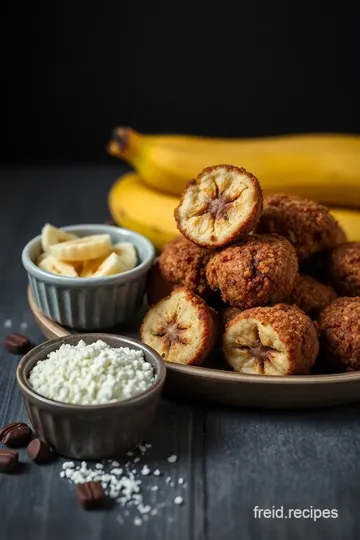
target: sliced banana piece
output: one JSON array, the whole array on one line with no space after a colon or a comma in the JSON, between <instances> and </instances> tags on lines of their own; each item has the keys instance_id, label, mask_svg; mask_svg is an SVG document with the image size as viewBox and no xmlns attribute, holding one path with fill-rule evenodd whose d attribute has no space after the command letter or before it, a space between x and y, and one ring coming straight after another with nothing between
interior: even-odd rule
<instances>
[{"instance_id":1,"label":"sliced banana piece","mask_svg":"<svg viewBox=\"0 0 360 540\"><path fill-rule=\"evenodd\" d=\"M234 316L227 322L223 339L223 352L228 363L235 371L245 374L270 375L284 376L308 374L316 359L319 349L318 333L311 319L301 310L295 306L284 304L278 304L271 307L259 307L246 310Z\"/></svg>"},{"instance_id":2,"label":"sliced banana piece","mask_svg":"<svg viewBox=\"0 0 360 540\"><path fill-rule=\"evenodd\" d=\"M92 275L92 277L101 277L108 276L124 272L126 269L121 260L119 256L115 253L111 253L100 265L97 269Z\"/></svg>"},{"instance_id":3,"label":"sliced banana piece","mask_svg":"<svg viewBox=\"0 0 360 540\"><path fill-rule=\"evenodd\" d=\"M58 259L69 261L84 261L108 255L112 250L110 235L106 234L101 234L99 235L92 235L79 238L50 246L50 251L52 255Z\"/></svg>"},{"instance_id":4,"label":"sliced banana piece","mask_svg":"<svg viewBox=\"0 0 360 540\"><path fill-rule=\"evenodd\" d=\"M179 231L191 241L200 246L212 249L228 245L239 239L247 236L256 226L262 211L262 191L257 178L243 168L227 165L219 165L204 169L197 178L188 184L178 206L175 211L175 217Z\"/></svg>"},{"instance_id":5,"label":"sliced banana piece","mask_svg":"<svg viewBox=\"0 0 360 540\"><path fill-rule=\"evenodd\" d=\"M57 259L51 255L48 255L40 260L38 264L39 268L47 272L58 275L63 276L74 277L78 277L78 274L73 265L65 261L61 261Z\"/></svg>"},{"instance_id":6,"label":"sliced banana piece","mask_svg":"<svg viewBox=\"0 0 360 540\"><path fill-rule=\"evenodd\" d=\"M214 312L202 299L185 287L175 289L172 293L149 310L144 319L141 329L141 338L144 343L152 347L167 361L189 365L202 363L214 344L217 333Z\"/></svg>"},{"instance_id":7,"label":"sliced banana piece","mask_svg":"<svg viewBox=\"0 0 360 540\"><path fill-rule=\"evenodd\" d=\"M86 261L83 262L82 266L81 271L79 274L80 277L92 277L93 275L99 267L104 261L107 257L105 256L106 257L101 257L94 259L90 259Z\"/></svg>"},{"instance_id":8,"label":"sliced banana piece","mask_svg":"<svg viewBox=\"0 0 360 540\"><path fill-rule=\"evenodd\" d=\"M50 246L63 242L70 241L76 239L77 237L75 234L67 232L57 228L47 222L42 229L41 236L41 243L43 251L45 252L49 251Z\"/></svg>"},{"instance_id":9,"label":"sliced banana piece","mask_svg":"<svg viewBox=\"0 0 360 540\"><path fill-rule=\"evenodd\" d=\"M138 259L136 250L133 244L129 242L119 242L112 247L112 251L116 253L120 258L126 268L126 270L130 270L137 266Z\"/></svg>"},{"instance_id":10,"label":"sliced banana piece","mask_svg":"<svg viewBox=\"0 0 360 540\"><path fill-rule=\"evenodd\" d=\"M36 264L39 266L40 266L40 262L45 259L45 258L49 256L48 253L44 252L40 253L36 260Z\"/></svg>"}]
</instances>

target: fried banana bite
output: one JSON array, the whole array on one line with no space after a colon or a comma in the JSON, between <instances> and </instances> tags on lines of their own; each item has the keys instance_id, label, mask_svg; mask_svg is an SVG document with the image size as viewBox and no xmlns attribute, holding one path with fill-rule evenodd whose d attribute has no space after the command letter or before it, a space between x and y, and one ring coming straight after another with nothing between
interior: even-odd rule
<instances>
[{"instance_id":1,"label":"fried banana bite","mask_svg":"<svg viewBox=\"0 0 360 540\"><path fill-rule=\"evenodd\" d=\"M300 274L297 278L291 293L288 299L288 303L297 305L301 309L310 316L314 316L321 310L332 302L337 296L333 288L320 282L311 276Z\"/></svg>"},{"instance_id":2,"label":"fried banana bite","mask_svg":"<svg viewBox=\"0 0 360 540\"><path fill-rule=\"evenodd\" d=\"M175 211L175 217L179 231L191 241L200 246L210 249L214 249L226 246L248 235L256 227L262 211L262 191L257 178L243 168L227 165L219 165L206 168L201 172L197 178L189 182Z\"/></svg>"},{"instance_id":3,"label":"fried banana bite","mask_svg":"<svg viewBox=\"0 0 360 540\"><path fill-rule=\"evenodd\" d=\"M274 194L264 198L264 208L256 232L261 233L277 233L287 238L295 247L299 260L302 261L313 254L327 249L335 245L343 240L345 234L338 223L331 215L328 209L314 201L294 196L290 196L282 194Z\"/></svg>"},{"instance_id":4,"label":"fried banana bite","mask_svg":"<svg viewBox=\"0 0 360 540\"><path fill-rule=\"evenodd\" d=\"M212 256L207 266L206 273L207 280L213 290L219 290L223 301L234 307L243 309L277 303L285 300L291 292L298 274L298 262L295 250L288 240L278 235L252 235L242 243L226 248Z\"/></svg>"},{"instance_id":5,"label":"fried banana bite","mask_svg":"<svg viewBox=\"0 0 360 540\"><path fill-rule=\"evenodd\" d=\"M201 298L185 287L181 287L176 289L167 297L151 308L145 316L140 331L142 341L156 350L166 361L189 365L201 365L215 343L217 335L217 321L216 312L205 303Z\"/></svg>"},{"instance_id":6,"label":"fried banana bite","mask_svg":"<svg viewBox=\"0 0 360 540\"><path fill-rule=\"evenodd\" d=\"M173 286L185 286L192 291L201 296L206 298L212 293L206 279L206 266L209 260L211 252L203 248L199 247L183 237L179 236L164 246L158 261L160 272L164 279Z\"/></svg>"},{"instance_id":7,"label":"fried banana bite","mask_svg":"<svg viewBox=\"0 0 360 540\"><path fill-rule=\"evenodd\" d=\"M320 332L320 343L324 361L328 362L330 368L340 371L356 371L360 370L360 296L355 297L342 297L337 299L324 309L320 314L318 319Z\"/></svg>"},{"instance_id":8,"label":"fried banana bite","mask_svg":"<svg viewBox=\"0 0 360 540\"><path fill-rule=\"evenodd\" d=\"M308 374L315 362L319 349L318 333L311 319L299 308L285 304L280 304L270 307L259 307L243 311L234 317L228 322L223 338L223 346L224 354L229 365L236 371L243 374L274 375L280 376Z\"/></svg>"},{"instance_id":9,"label":"fried banana bite","mask_svg":"<svg viewBox=\"0 0 360 540\"><path fill-rule=\"evenodd\" d=\"M348 243L340 244L332 249L328 258L328 269L330 280L339 295L350 296L360 296L360 242L350 242Z\"/></svg>"}]
</instances>

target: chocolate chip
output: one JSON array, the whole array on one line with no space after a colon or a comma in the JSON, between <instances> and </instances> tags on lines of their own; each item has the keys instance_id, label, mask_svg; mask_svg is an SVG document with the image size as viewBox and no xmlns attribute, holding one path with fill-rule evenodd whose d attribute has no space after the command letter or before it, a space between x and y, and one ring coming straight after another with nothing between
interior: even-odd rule
<instances>
[{"instance_id":1,"label":"chocolate chip","mask_svg":"<svg viewBox=\"0 0 360 540\"><path fill-rule=\"evenodd\" d=\"M14 333L6 336L4 340L4 346L7 351L11 353L19 355L27 353L31 348L31 343L29 339L26 335Z\"/></svg>"},{"instance_id":2,"label":"chocolate chip","mask_svg":"<svg viewBox=\"0 0 360 540\"><path fill-rule=\"evenodd\" d=\"M19 463L18 458L18 453L13 451L3 450L5 451L0 451L0 472L5 472L10 473L14 472L16 468L17 468Z\"/></svg>"},{"instance_id":3,"label":"chocolate chip","mask_svg":"<svg viewBox=\"0 0 360 540\"><path fill-rule=\"evenodd\" d=\"M31 439L32 434L32 430L27 424L20 422L15 422L7 425L0 429L0 441L4 444L9 447L15 448L27 446Z\"/></svg>"},{"instance_id":4,"label":"chocolate chip","mask_svg":"<svg viewBox=\"0 0 360 540\"><path fill-rule=\"evenodd\" d=\"M38 438L36 438L30 442L27 448L27 454L35 463L42 464L48 463L52 461L56 458L56 454L50 445L46 442Z\"/></svg>"},{"instance_id":5,"label":"chocolate chip","mask_svg":"<svg viewBox=\"0 0 360 540\"><path fill-rule=\"evenodd\" d=\"M101 483L99 482L86 482L88 483L78 484L77 486L76 493L77 499L80 504L84 509L89 510L101 508L105 505L106 495Z\"/></svg>"}]
</instances>

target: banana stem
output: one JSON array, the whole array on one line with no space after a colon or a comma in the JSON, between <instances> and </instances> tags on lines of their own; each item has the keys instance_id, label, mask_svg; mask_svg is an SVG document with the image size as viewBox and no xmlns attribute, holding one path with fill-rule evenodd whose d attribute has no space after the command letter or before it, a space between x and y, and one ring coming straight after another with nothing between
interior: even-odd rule
<instances>
[{"instance_id":1,"label":"banana stem","mask_svg":"<svg viewBox=\"0 0 360 540\"><path fill-rule=\"evenodd\" d=\"M137 151L137 145L140 135L136 131L131 128L127 127L117 127L113 129L113 130L109 141L106 148L108 153L112 156L124 159L132 163Z\"/></svg>"}]
</instances>

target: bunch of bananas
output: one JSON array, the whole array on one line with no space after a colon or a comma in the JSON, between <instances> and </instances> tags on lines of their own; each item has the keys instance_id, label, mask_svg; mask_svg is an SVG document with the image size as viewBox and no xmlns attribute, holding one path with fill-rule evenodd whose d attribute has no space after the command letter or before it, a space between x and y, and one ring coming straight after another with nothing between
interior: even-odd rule
<instances>
[{"instance_id":1,"label":"bunch of bananas","mask_svg":"<svg viewBox=\"0 0 360 540\"><path fill-rule=\"evenodd\" d=\"M178 233L173 214L179 197L188 181L196 176L206 166L225 163L244 167L258 177L265 194L277 192L300 195L330 205L334 216L344 228L350 241L360 241L360 190L360 135L323 134L282 136L253 139L219 139L189 136L167 135L143 135L130 128L115 128L108 144L108 151L111 155L125 160L132 165L136 172L126 174L115 183L109 194L109 206L113 217L118 224L139 232L148 237L159 249Z\"/></svg>"}]
</instances>

